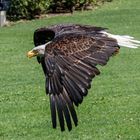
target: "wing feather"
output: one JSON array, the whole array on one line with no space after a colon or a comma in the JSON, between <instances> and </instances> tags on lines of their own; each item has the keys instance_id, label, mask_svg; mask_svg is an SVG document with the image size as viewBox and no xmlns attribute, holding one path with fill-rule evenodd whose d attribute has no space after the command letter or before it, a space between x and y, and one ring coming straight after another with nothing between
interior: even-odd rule
<instances>
[{"instance_id":1,"label":"wing feather","mask_svg":"<svg viewBox=\"0 0 140 140\"><path fill-rule=\"evenodd\" d=\"M59 25L54 25L49 27L49 29L48 27L45 29L48 29L52 31L56 34L54 35L57 36L64 34L71 33L76 33L78 32L85 33L89 32L87 33L94 33L96 36L97 32L102 31L107 29L108 28L98 27L87 25L73 24L57 24Z\"/></svg>"},{"instance_id":2,"label":"wing feather","mask_svg":"<svg viewBox=\"0 0 140 140\"><path fill-rule=\"evenodd\" d=\"M87 95L87 91L86 88L88 88L84 86L86 85L83 85L82 81L80 81L74 76L70 73L68 72L66 72L66 74L69 78L70 79L71 79L74 84L75 84L79 91L82 96L83 96Z\"/></svg>"},{"instance_id":3,"label":"wing feather","mask_svg":"<svg viewBox=\"0 0 140 140\"><path fill-rule=\"evenodd\" d=\"M76 112L72 102L70 99L70 98L65 88L64 88L63 92L63 96L69 108L69 110L70 112L75 125L76 127L78 124L78 120Z\"/></svg>"},{"instance_id":4,"label":"wing feather","mask_svg":"<svg viewBox=\"0 0 140 140\"><path fill-rule=\"evenodd\" d=\"M73 88L76 88L71 84L71 80L70 82L69 80L66 76L63 80L64 80L63 85L64 83L64 88L65 88L72 101L73 101L76 106L78 106L80 101L81 101L80 98L79 96L78 98L78 94L80 94L76 92L79 92Z\"/></svg>"},{"instance_id":5,"label":"wing feather","mask_svg":"<svg viewBox=\"0 0 140 140\"><path fill-rule=\"evenodd\" d=\"M58 117L61 129L61 131L64 131L65 129L64 122L63 109L62 103L60 99L59 95L55 95L55 97L54 95L57 106Z\"/></svg>"},{"instance_id":6,"label":"wing feather","mask_svg":"<svg viewBox=\"0 0 140 140\"><path fill-rule=\"evenodd\" d=\"M82 77L76 73L72 71L69 71L69 73L77 83L78 83L83 87L86 89L89 89L91 85L90 84L91 80L88 80L83 77Z\"/></svg>"},{"instance_id":7,"label":"wing feather","mask_svg":"<svg viewBox=\"0 0 140 140\"><path fill-rule=\"evenodd\" d=\"M65 120L69 131L72 129L72 119L76 127L78 123L77 115L75 110L74 105L78 106L83 101L83 97L87 95L88 90L91 86L91 82L94 76L101 74L96 65L106 65L109 59L109 57L113 55L118 49L116 40L108 38L106 38L100 34L93 33L89 34L87 32L77 33L67 33L67 35L63 32L60 36L54 38L52 42L46 46L45 55L46 77L46 92L50 97L50 103L52 122L54 128L56 128L57 123L56 114L57 109L58 118L62 132L65 130L65 124L64 122Z\"/></svg>"},{"instance_id":8,"label":"wing feather","mask_svg":"<svg viewBox=\"0 0 140 140\"><path fill-rule=\"evenodd\" d=\"M62 94L60 94L59 98L60 96L60 100L62 104L64 114L66 121L69 132L72 128L72 125L69 111L67 104Z\"/></svg>"},{"instance_id":9,"label":"wing feather","mask_svg":"<svg viewBox=\"0 0 140 140\"><path fill-rule=\"evenodd\" d=\"M81 94L82 90L78 87L77 83L75 83L71 76L70 77L67 73L66 75L65 79L66 78L68 82L70 87L71 87L72 90L73 88L73 92L78 100L78 103L82 103L83 99L83 96L81 95L82 93Z\"/></svg>"},{"instance_id":10,"label":"wing feather","mask_svg":"<svg viewBox=\"0 0 140 140\"><path fill-rule=\"evenodd\" d=\"M56 102L53 94L50 94L50 103L51 115L53 128L56 128L56 124L57 126L56 121Z\"/></svg>"}]
</instances>

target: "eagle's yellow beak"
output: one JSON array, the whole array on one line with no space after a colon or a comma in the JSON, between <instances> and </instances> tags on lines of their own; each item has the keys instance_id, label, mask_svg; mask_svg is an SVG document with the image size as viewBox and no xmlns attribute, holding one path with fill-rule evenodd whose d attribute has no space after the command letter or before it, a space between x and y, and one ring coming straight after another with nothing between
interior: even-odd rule
<instances>
[{"instance_id":1,"label":"eagle's yellow beak","mask_svg":"<svg viewBox=\"0 0 140 140\"><path fill-rule=\"evenodd\" d=\"M28 52L27 55L28 58L31 58L38 55L38 52L33 50L32 50Z\"/></svg>"}]
</instances>

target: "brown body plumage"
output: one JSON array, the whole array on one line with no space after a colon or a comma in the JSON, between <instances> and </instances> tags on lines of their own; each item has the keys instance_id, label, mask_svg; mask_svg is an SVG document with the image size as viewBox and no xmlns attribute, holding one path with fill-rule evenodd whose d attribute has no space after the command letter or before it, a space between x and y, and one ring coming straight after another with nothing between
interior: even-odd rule
<instances>
[{"instance_id":1,"label":"brown body plumage","mask_svg":"<svg viewBox=\"0 0 140 140\"><path fill-rule=\"evenodd\" d=\"M49 94L50 98L51 117L52 119L53 128L56 128L57 124L56 119L57 121L57 113L58 115L58 119L60 123L61 131L65 130L65 120L69 130L73 129L72 128L72 120L77 127L78 121L74 105L78 106L83 101L83 97L86 96L91 85L91 81L95 76L101 74L96 66L99 65L105 65L109 59L109 57L118 52L119 46L117 40L108 36L107 33L102 32L106 30L105 28L89 26L70 24L62 24L60 25L56 25L54 26L41 28L36 30L34 34L34 42L36 46L47 43L49 41L45 48L45 53L43 57L37 56L39 63L41 63L45 74L46 80L46 93Z\"/></svg>"}]
</instances>

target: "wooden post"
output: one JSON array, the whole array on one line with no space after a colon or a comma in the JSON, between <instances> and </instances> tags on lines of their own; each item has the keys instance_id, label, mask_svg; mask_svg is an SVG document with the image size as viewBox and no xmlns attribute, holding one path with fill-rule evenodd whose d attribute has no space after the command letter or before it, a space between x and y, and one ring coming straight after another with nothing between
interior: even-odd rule
<instances>
[{"instance_id":1,"label":"wooden post","mask_svg":"<svg viewBox=\"0 0 140 140\"><path fill-rule=\"evenodd\" d=\"M0 11L0 27L4 26L6 23L6 11Z\"/></svg>"}]
</instances>

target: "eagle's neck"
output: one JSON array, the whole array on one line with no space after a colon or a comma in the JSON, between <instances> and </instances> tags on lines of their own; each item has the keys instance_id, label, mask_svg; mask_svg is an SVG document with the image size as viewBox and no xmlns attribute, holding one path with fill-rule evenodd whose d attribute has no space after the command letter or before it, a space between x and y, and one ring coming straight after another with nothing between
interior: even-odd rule
<instances>
[{"instance_id":1,"label":"eagle's neck","mask_svg":"<svg viewBox=\"0 0 140 140\"><path fill-rule=\"evenodd\" d=\"M32 50L37 51L39 52L37 53L41 56L43 56L45 53L45 49L47 45L51 43L51 41L50 41L46 43L41 45L35 46L36 47Z\"/></svg>"}]
</instances>

